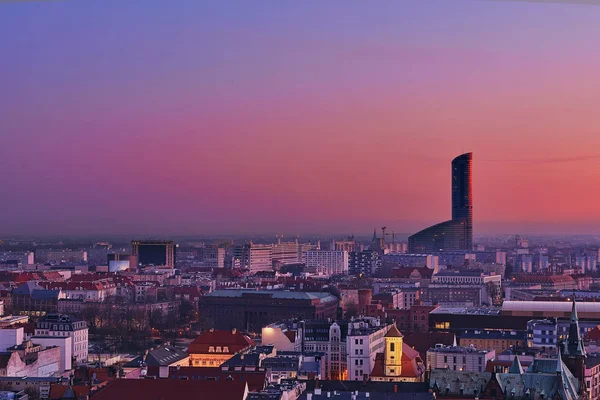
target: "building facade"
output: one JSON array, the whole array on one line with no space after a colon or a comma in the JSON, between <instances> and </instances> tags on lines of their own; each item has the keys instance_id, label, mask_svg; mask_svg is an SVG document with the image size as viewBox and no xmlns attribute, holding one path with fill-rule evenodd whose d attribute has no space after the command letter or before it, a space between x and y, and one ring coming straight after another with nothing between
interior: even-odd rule
<instances>
[{"instance_id":1,"label":"building facade","mask_svg":"<svg viewBox=\"0 0 600 400\"><path fill-rule=\"evenodd\" d=\"M131 242L132 251L132 255L137 257L139 264L143 266L161 266L174 269L176 261L176 244L172 241L143 241L135 240Z\"/></svg>"},{"instance_id":2,"label":"building facade","mask_svg":"<svg viewBox=\"0 0 600 400\"><path fill-rule=\"evenodd\" d=\"M36 322L35 332L35 336L65 337L71 337L71 353L75 362L87 362L88 354L88 327L85 321L75 319L67 315L53 314L49 314L42 318Z\"/></svg>"},{"instance_id":3,"label":"building facade","mask_svg":"<svg viewBox=\"0 0 600 400\"><path fill-rule=\"evenodd\" d=\"M344 251L313 250L306 253L306 266L308 269L321 274L330 276L333 275L348 274L349 259L348 252Z\"/></svg>"}]
</instances>

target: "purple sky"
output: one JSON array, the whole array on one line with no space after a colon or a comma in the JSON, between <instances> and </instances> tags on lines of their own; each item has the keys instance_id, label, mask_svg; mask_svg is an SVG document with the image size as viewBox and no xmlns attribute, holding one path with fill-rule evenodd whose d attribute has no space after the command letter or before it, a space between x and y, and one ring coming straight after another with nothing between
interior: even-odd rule
<instances>
[{"instance_id":1,"label":"purple sky","mask_svg":"<svg viewBox=\"0 0 600 400\"><path fill-rule=\"evenodd\" d=\"M258 232L367 232L383 223L398 232L411 232L450 217L450 160L466 150L474 153L475 233L500 232L595 233L600 222L600 113L600 51L600 6L459 0L389 0L367 5L364 1L218 1L98 0L0 3L0 167L4 175L0 209L0 234L152 233L171 234Z\"/></svg>"}]
</instances>

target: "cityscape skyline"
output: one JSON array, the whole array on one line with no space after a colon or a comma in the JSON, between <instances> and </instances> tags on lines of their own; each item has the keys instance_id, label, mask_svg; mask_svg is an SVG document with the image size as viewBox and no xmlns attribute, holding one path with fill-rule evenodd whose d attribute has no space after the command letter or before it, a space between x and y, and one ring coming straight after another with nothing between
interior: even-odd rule
<instances>
[{"instance_id":1,"label":"cityscape skyline","mask_svg":"<svg viewBox=\"0 0 600 400\"><path fill-rule=\"evenodd\" d=\"M469 150L477 154L478 167L473 179L477 210L476 233L597 234L600 215L595 199L600 190L599 118L593 105L598 104L600 58L589 38L598 37L597 7L516 2L442 1L409 1L374 9L346 1L344 19L337 18L338 7L314 2L276 6L224 5L183 1L166 12L160 1L147 1L143 9L112 0L88 6L66 2L18 2L1 4L0 34L12 39L0 45L7 62L0 65L9 96L0 96L3 125L0 169L7 171L1 203L0 234L82 235L91 233L136 235L370 232L373 226L394 226L397 232L412 233L447 216L447 159ZM556 31L556 26L578 27Z\"/></svg>"}]
</instances>

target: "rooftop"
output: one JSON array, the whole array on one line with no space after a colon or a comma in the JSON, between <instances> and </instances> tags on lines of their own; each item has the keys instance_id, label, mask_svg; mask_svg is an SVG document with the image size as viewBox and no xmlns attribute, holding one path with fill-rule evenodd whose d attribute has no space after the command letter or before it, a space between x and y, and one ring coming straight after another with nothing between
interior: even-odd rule
<instances>
[{"instance_id":1,"label":"rooftop","mask_svg":"<svg viewBox=\"0 0 600 400\"><path fill-rule=\"evenodd\" d=\"M276 299L312 300L318 299L322 301L337 301L337 298L327 292L303 292L281 291L258 290L238 289L218 289L207 295L209 297L239 297L256 295L254 296L267 296Z\"/></svg>"},{"instance_id":2,"label":"rooftop","mask_svg":"<svg viewBox=\"0 0 600 400\"><path fill-rule=\"evenodd\" d=\"M441 306L429 313L434 314L454 314L477 315L484 315L497 316L501 314L501 308L497 307L459 307Z\"/></svg>"},{"instance_id":3,"label":"rooftop","mask_svg":"<svg viewBox=\"0 0 600 400\"><path fill-rule=\"evenodd\" d=\"M449 346L436 346L436 347L429 349L428 352L443 353L449 353L472 354L486 354L491 351L485 350L478 350L477 348L473 347Z\"/></svg>"}]
</instances>

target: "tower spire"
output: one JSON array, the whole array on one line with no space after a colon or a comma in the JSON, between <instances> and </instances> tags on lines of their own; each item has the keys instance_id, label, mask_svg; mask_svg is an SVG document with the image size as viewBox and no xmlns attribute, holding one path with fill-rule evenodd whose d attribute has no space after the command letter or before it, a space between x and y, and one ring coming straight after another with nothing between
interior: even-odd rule
<instances>
[{"instance_id":1,"label":"tower spire","mask_svg":"<svg viewBox=\"0 0 600 400\"><path fill-rule=\"evenodd\" d=\"M567 344L567 350L569 355L578 355L585 356L585 349L581 339L576 306L576 300L574 295L572 303L572 308L570 324L568 337Z\"/></svg>"},{"instance_id":2,"label":"tower spire","mask_svg":"<svg viewBox=\"0 0 600 400\"><path fill-rule=\"evenodd\" d=\"M523 369L521 364L519 360L517 355L516 354L511 365L509 369L509 373L518 374L520 375L523 374Z\"/></svg>"}]
</instances>

